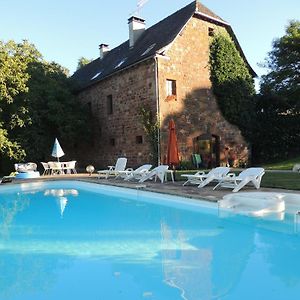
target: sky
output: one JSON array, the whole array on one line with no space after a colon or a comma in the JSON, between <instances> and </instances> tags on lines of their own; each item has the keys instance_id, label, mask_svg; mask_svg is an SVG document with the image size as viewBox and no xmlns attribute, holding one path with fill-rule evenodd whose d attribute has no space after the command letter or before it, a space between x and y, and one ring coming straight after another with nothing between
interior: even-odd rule
<instances>
[{"instance_id":1,"label":"sky","mask_svg":"<svg viewBox=\"0 0 300 300\"><path fill-rule=\"evenodd\" d=\"M0 0L0 40L4 41L13 40L20 43L24 38L32 42L47 61L54 61L67 68L71 74L75 71L80 57L95 59L99 56L99 43L109 44L111 50L128 39L128 27L127 20L137 8L137 0L98 1L94 0L53 0L49 1L39 0ZM267 69L257 66L263 62L272 48L272 41L285 34L285 29L289 21L295 19L300 20L300 0L204 0L199 1L231 25L250 64L259 76L266 73ZM146 20L146 27L149 27L193 1L191 0L147 0L138 15Z\"/></svg>"}]
</instances>

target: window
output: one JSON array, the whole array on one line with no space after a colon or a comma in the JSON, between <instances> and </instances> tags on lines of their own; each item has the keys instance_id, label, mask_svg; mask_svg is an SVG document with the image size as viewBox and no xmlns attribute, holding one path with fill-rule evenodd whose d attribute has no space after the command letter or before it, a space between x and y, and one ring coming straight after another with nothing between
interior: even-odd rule
<instances>
[{"instance_id":1,"label":"window","mask_svg":"<svg viewBox=\"0 0 300 300\"><path fill-rule=\"evenodd\" d=\"M98 98L96 104L97 110L100 110L101 108L101 104L99 99Z\"/></svg>"},{"instance_id":2,"label":"window","mask_svg":"<svg viewBox=\"0 0 300 300\"><path fill-rule=\"evenodd\" d=\"M115 138L110 138L110 144L111 146L115 146Z\"/></svg>"},{"instance_id":3,"label":"window","mask_svg":"<svg viewBox=\"0 0 300 300\"><path fill-rule=\"evenodd\" d=\"M209 27L208 30L208 35L212 37L213 35L214 37L214 28Z\"/></svg>"},{"instance_id":4,"label":"window","mask_svg":"<svg viewBox=\"0 0 300 300\"><path fill-rule=\"evenodd\" d=\"M113 114L113 100L112 95L108 95L107 98L107 113L109 114Z\"/></svg>"},{"instance_id":5,"label":"window","mask_svg":"<svg viewBox=\"0 0 300 300\"><path fill-rule=\"evenodd\" d=\"M167 96L176 95L176 81L174 80L167 80L166 82Z\"/></svg>"},{"instance_id":6,"label":"window","mask_svg":"<svg viewBox=\"0 0 300 300\"><path fill-rule=\"evenodd\" d=\"M128 58L124 58L120 60L114 68L116 69L120 67L127 59Z\"/></svg>"},{"instance_id":7,"label":"window","mask_svg":"<svg viewBox=\"0 0 300 300\"><path fill-rule=\"evenodd\" d=\"M149 53L156 45L156 43L155 43L151 45L140 55L143 56Z\"/></svg>"},{"instance_id":8,"label":"window","mask_svg":"<svg viewBox=\"0 0 300 300\"><path fill-rule=\"evenodd\" d=\"M136 144L142 144L143 142L143 136L136 136Z\"/></svg>"},{"instance_id":9,"label":"window","mask_svg":"<svg viewBox=\"0 0 300 300\"><path fill-rule=\"evenodd\" d=\"M176 81L174 80L166 80L166 92L167 96L166 101L176 100Z\"/></svg>"},{"instance_id":10,"label":"window","mask_svg":"<svg viewBox=\"0 0 300 300\"><path fill-rule=\"evenodd\" d=\"M91 102L87 102L87 108L90 115L92 115L92 103Z\"/></svg>"},{"instance_id":11,"label":"window","mask_svg":"<svg viewBox=\"0 0 300 300\"><path fill-rule=\"evenodd\" d=\"M95 79L99 76L101 75L102 71L100 71L96 73L90 80L94 80Z\"/></svg>"}]
</instances>

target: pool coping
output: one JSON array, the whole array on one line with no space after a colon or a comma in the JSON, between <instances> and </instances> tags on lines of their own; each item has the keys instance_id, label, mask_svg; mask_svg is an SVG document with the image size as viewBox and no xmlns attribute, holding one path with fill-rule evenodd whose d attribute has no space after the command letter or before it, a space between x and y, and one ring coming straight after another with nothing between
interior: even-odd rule
<instances>
[{"instance_id":1,"label":"pool coping","mask_svg":"<svg viewBox=\"0 0 300 300\"><path fill-rule=\"evenodd\" d=\"M89 175L87 174L74 174L70 175L64 174L66 175L48 176L43 176L36 178L21 180L22 179L14 180L10 183L0 184L4 186L15 184L28 183L42 181L59 181L66 180L86 182L132 189L140 189L145 191L182 197L199 200L203 200L212 202L216 202L222 199L225 195L232 194L230 189L213 190L214 184L205 187L200 189L196 185L182 186L183 181L176 181L174 182L168 181L164 183L149 181L143 183L123 181L123 179L107 178L109 179L102 178L98 179L96 174ZM264 192L287 193L300 194L300 191L282 189L266 188L261 188L258 190L252 187L246 187L241 190L241 192Z\"/></svg>"}]
</instances>

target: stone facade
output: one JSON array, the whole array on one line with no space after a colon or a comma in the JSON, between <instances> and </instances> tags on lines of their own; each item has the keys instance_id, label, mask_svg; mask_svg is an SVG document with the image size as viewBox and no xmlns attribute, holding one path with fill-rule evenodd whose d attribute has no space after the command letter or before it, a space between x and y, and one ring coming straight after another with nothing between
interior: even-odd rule
<instances>
[{"instance_id":1,"label":"stone facade","mask_svg":"<svg viewBox=\"0 0 300 300\"><path fill-rule=\"evenodd\" d=\"M85 150L81 149L82 156L81 159L83 165L91 163L98 167L105 167L108 165L114 165L117 157L124 156L128 157L128 166L136 166L149 161L150 150L139 117L139 112L142 107L150 107L155 116L156 108L156 100L155 67L154 60L148 60L148 61L122 71L81 92L79 97L83 103L89 105L93 116L93 132L94 140Z\"/></svg>"},{"instance_id":2,"label":"stone facade","mask_svg":"<svg viewBox=\"0 0 300 300\"><path fill-rule=\"evenodd\" d=\"M181 160L190 160L192 152L195 152L195 139L202 135L210 135L219 137L220 156L218 164L225 165L228 159L228 155L232 155L234 162L231 164L235 166L239 165L238 157L242 162L246 162L248 158L248 153L247 144L243 138L238 128L232 125L225 120L220 111L212 91L212 85L210 80L209 61L209 45L211 37L208 35L210 27L216 32L225 30L224 28L194 17L189 21L175 40L166 54L168 58L159 58L158 68L159 88L159 99L161 130L161 155L162 159L167 153L168 131L168 123L171 117L175 120ZM166 79L176 80L176 97L170 100L166 94ZM214 166L217 162L210 162Z\"/></svg>"},{"instance_id":3,"label":"stone facade","mask_svg":"<svg viewBox=\"0 0 300 300\"><path fill-rule=\"evenodd\" d=\"M216 138L219 149L218 159L207 164L207 166L222 165L226 164L231 154L234 166L238 164L237 158L241 158L246 161L248 157L247 145L238 128L228 123L224 118L218 108L216 100L212 92L212 88L209 76L209 45L210 41L209 28L213 28L216 32L225 28L217 25L193 16L164 53L116 73L109 77L82 91L79 96L82 101L90 106L93 117L94 141L84 151L81 159L84 164L92 163L98 168L114 164L117 158L124 155L128 158L128 166L135 167L151 160L151 149L139 118L140 107L149 107L154 115L158 114L161 126L160 137L160 156L162 163L167 153L168 129L168 123L171 118L175 120L181 160L188 162L191 158L191 154L197 152L197 138L204 135ZM173 80L176 84L176 95L168 98L166 86L166 80ZM210 150L206 159L211 159L210 154L215 151Z\"/></svg>"}]
</instances>

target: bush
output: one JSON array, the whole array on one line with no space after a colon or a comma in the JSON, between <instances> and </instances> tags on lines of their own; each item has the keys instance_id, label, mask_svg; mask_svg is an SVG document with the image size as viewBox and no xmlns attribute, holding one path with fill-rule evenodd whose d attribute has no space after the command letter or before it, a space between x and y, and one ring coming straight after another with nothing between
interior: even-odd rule
<instances>
[{"instance_id":1,"label":"bush","mask_svg":"<svg viewBox=\"0 0 300 300\"><path fill-rule=\"evenodd\" d=\"M189 161L190 160L186 161L181 161L178 167L179 170L188 170L195 169L195 167L192 162L193 161Z\"/></svg>"}]
</instances>

